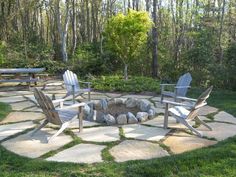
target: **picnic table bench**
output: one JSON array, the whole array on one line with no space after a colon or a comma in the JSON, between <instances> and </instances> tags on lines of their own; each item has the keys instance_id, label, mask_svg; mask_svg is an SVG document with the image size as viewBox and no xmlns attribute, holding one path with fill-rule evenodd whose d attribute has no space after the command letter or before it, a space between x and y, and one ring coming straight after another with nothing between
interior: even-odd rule
<instances>
[{"instance_id":1,"label":"picnic table bench","mask_svg":"<svg viewBox=\"0 0 236 177\"><path fill-rule=\"evenodd\" d=\"M11 82L26 82L29 86L30 88L30 84L33 82L36 86L39 79L39 77L36 77L38 73L42 72L46 69L44 68L14 68L8 69L10 68L3 68L5 69L0 69L0 83ZM12 77L13 75L14 77L13 79ZM8 78L6 78L7 76ZM9 78L10 76L11 78Z\"/></svg>"}]
</instances>

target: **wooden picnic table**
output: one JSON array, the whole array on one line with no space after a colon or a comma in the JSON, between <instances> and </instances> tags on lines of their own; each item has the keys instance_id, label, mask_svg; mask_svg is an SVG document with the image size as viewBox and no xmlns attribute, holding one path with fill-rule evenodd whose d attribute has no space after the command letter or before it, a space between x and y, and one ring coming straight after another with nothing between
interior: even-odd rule
<instances>
[{"instance_id":1,"label":"wooden picnic table","mask_svg":"<svg viewBox=\"0 0 236 177\"><path fill-rule=\"evenodd\" d=\"M1 69L0 70L0 83L7 82L25 82L29 84L29 88L30 87L30 83L34 82L35 84L36 85L37 85L37 81L39 81L39 78L36 78L36 75L41 72L45 71L45 68L3 68ZM4 75L13 75L14 77L14 79L6 79L5 80ZM23 78L23 77L20 76L23 74L27 74L27 76Z\"/></svg>"}]
</instances>

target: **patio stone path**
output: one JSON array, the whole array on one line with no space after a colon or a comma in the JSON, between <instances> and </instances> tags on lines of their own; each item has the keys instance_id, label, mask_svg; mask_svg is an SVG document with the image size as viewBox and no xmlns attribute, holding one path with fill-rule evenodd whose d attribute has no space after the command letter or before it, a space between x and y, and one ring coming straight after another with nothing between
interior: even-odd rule
<instances>
[{"instance_id":1,"label":"patio stone path","mask_svg":"<svg viewBox=\"0 0 236 177\"><path fill-rule=\"evenodd\" d=\"M198 136L188 134L184 132L177 132L166 138L163 143L170 148L170 149L173 153L177 154L191 150L199 148L208 146L213 145L217 143L217 141L214 141L201 138L197 137Z\"/></svg>"},{"instance_id":2,"label":"patio stone path","mask_svg":"<svg viewBox=\"0 0 236 177\"><path fill-rule=\"evenodd\" d=\"M103 158L103 149L113 157L115 162L122 162L130 160L135 160L156 158L170 155L172 153L176 154L212 145L229 137L236 135L236 118L229 114L216 108L209 106L204 107L201 111L199 117L212 127L212 132L201 126L196 128L203 133L204 137L200 138L190 132L186 127L181 124L177 123L173 117L169 116L168 129L163 129L164 116L163 116L165 105L160 103L160 96L136 94L114 93L108 93L92 92L90 97L94 100L105 98L109 99L114 98L130 98L145 99L153 103L152 107L157 113L155 118L139 124L131 124L120 126L106 126L103 124L83 120L84 127L83 132L79 134L78 124L78 120L73 121L68 128L68 131L59 135L48 144L47 139L58 130L59 127L51 124L39 131L32 137L30 135L32 128L37 127L45 116L41 113L41 109L37 105L32 91L22 91L10 89L9 91L0 91L0 102L10 103L13 111L4 119L0 123L0 142L6 149L22 156L33 158L44 157L43 155L51 151L58 150L53 155L47 154L45 160L50 161L82 163L96 163L106 161L106 158ZM65 89L49 87L43 91L52 98L52 94L58 99L66 95ZM87 93L82 97L77 97L82 101L87 101ZM81 140L72 142L76 145L64 146L73 141L77 137ZM208 113L213 115L213 121L207 117ZM160 144L164 144L167 148L160 146ZM190 124L195 125L194 120ZM213 137L216 140L208 140Z\"/></svg>"},{"instance_id":3,"label":"patio stone path","mask_svg":"<svg viewBox=\"0 0 236 177\"><path fill-rule=\"evenodd\" d=\"M67 135L61 134L53 139L51 143L47 143L47 139L53 135L57 131L49 128L44 128L36 133L32 138L30 135L31 131L27 133L6 141L1 144L7 149L17 154L28 157L32 158L36 158L50 151L55 150L67 144L72 141L71 137Z\"/></svg>"},{"instance_id":4,"label":"patio stone path","mask_svg":"<svg viewBox=\"0 0 236 177\"><path fill-rule=\"evenodd\" d=\"M100 142L109 142L116 141L120 139L119 136L119 129L116 127L111 126L107 126L105 127L98 127L88 128L84 129L82 133L79 133L79 130L73 130L73 131L78 137L83 138L81 139L87 141Z\"/></svg>"},{"instance_id":5,"label":"patio stone path","mask_svg":"<svg viewBox=\"0 0 236 177\"><path fill-rule=\"evenodd\" d=\"M58 153L55 155L51 157L46 159L46 160L51 161L65 162L84 163L88 163L103 162L101 154L101 151L107 146L102 145L88 144L79 144L70 148Z\"/></svg>"},{"instance_id":6,"label":"patio stone path","mask_svg":"<svg viewBox=\"0 0 236 177\"><path fill-rule=\"evenodd\" d=\"M2 122L2 123L17 122L31 120L39 120L44 118L45 117L44 114L40 113L32 112L11 112Z\"/></svg>"},{"instance_id":7,"label":"patio stone path","mask_svg":"<svg viewBox=\"0 0 236 177\"><path fill-rule=\"evenodd\" d=\"M35 123L34 125L32 121L28 121L26 122L15 123L13 124L0 125L0 141L10 136L23 131L26 129L30 128L35 127Z\"/></svg>"}]
</instances>

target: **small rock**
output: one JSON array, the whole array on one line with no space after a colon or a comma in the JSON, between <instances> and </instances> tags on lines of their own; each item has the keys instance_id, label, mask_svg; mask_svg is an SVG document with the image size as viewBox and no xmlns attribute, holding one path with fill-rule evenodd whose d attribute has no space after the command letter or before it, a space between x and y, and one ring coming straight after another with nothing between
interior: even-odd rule
<instances>
[{"instance_id":1,"label":"small rock","mask_svg":"<svg viewBox=\"0 0 236 177\"><path fill-rule=\"evenodd\" d=\"M146 112L138 112L136 117L140 122L144 122L145 121L148 119L148 113Z\"/></svg>"},{"instance_id":2,"label":"small rock","mask_svg":"<svg viewBox=\"0 0 236 177\"><path fill-rule=\"evenodd\" d=\"M85 116L89 115L91 110L89 106L86 104L85 103L84 110L83 108L84 114Z\"/></svg>"},{"instance_id":3,"label":"small rock","mask_svg":"<svg viewBox=\"0 0 236 177\"><path fill-rule=\"evenodd\" d=\"M108 107L111 105L115 105L116 104L114 99L112 99L108 101Z\"/></svg>"},{"instance_id":4,"label":"small rock","mask_svg":"<svg viewBox=\"0 0 236 177\"><path fill-rule=\"evenodd\" d=\"M108 103L106 99L101 99L100 101L101 107L103 110L107 110L108 106Z\"/></svg>"},{"instance_id":5,"label":"small rock","mask_svg":"<svg viewBox=\"0 0 236 177\"><path fill-rule=\"evenodd\" d=\"M122 125L127 124L127 118L126 114L120 114L117 118L117 124Z\"/></svg>"},{"instance_id":6,"label":"small rock","mask_svg":"<svg viewBox=\"0 0 236 177\"><path fill-rule=\"evenodd\" d=\"M115 103L116 104L124 104L127 99L123 98L116 98L114 99Z\"/></svg>"},{"instance_id":7,"label":"small rock","mask_svg":"<svg viewBox=\"0 0 236 177\"><path fill-rule=\"evenodd\" d=\"M135 115L130 112L127 113L128 124L138 123L138 120L135 116Z\"/></svg>"},{"instance_id":8,"label":"small rock","mask_svg":"<svg viewBox=\"0 0 236 177\"><path fill-rule=\"evenodd\" d=\"M90 121L94 121L94 110L92 108L90 112L86 117L86 119Z\"/></svg>"},{"instance_id":9,"label":"small rock","mask_svg":"<svg viewBox=\"0 0 236 177\"><path fill-rule=\"evenodd\" d=\"M148 119L153 119L155 115L155 111L153 109L149 109L148 112Z\"/></svg>"},{"instance_id":10,"label":"small rock","mask_svg":"<svg viewBox=\"0 0 236 177\"><path fill-rule=\"evenodd\" d=\"M92 102L88 102L90 103L87 103L91 110L94 110L95 104Z\"/></svg>"},{"instance_id":11,"label":"small rock","mask_svg":"<svg viewBox=\"0 0 236 177\"><path fill-rule=\"evenodd\" d=\"M139 103L139 107L141 111L146 112L151 108L151 105L149 101L144 99L142 99Z\"/></svg>"},{"instance_id":12,"label":"small rock","mask_svg":"<svg viewBox=\"0 0 236 177\"><path fill-rule=\"evenodd\" d=\"M137 106L138 102L138 100L137 99L129 98L125 101L125 103L127 108L132 108Z\"/></svg>"},{"instance_id":13,"label":"small rock","mask_svg":"<svg viewBox=\"0 0 236 177\"><path fill-rule=\"evenodd\" d=\"M104 119L107 125L112 125L116 124L116 120L115 120L114 116L110 115L112 114L106 114L108 115L104 115Z\"/></svg>"},{"instance_id":14,"label":"small rock","mask_svg":"<svg viewBox=\"0 0 236 177\"><path fill-rule=\"evenodd\" d=\"M100 111L96 111L96 116L95 114L94 118L97 122L101 123L105 122L104 117L105 114L104 113Z\"/></svg>"}]
</instances>

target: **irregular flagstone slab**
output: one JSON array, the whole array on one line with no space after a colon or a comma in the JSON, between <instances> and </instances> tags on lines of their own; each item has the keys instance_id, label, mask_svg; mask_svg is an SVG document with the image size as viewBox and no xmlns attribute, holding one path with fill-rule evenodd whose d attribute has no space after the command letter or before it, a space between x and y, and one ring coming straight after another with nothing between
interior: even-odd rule
<instances>
[{"instance_id":1,"label":"irregular flagstone slab","mask_svg":"<svg viewBox=\"0 0 236 177\"><path fill-rule=\"evenodd\" d=\"M108 126L106 127L99 127L87 128L83 129L83 133L82 131L80 134L78 130L73 130L74 133L79 137L86 141L101 142L109 142L116 141L120 139L119 134L119 129L116 127Z\"/></svg>"},{"instance_id":2,"label":"irregular flagstone slab","mask_svg":"<svg viewBox=\"0 0 236 177\"><path fill-rule=\"evenodd\" d=\"M10 136L23 131L29 128L31 128L35 126L32 121L27 121L29 122L24 122L12 124L0 125L0 141Z\"/></svg>"},{"instance_id":3,"label":"irregular flagstone slab","mask_svg":"<svg viewBox=\"0 0 236 177\"><path fill-rule=\"evenodd\" d=\"M130 98L143 99L149 99L153 97L154 96L142 95L125 95L121 97L124 98Z\"/></svg>"},{"instance_id":4,"label":"irregular flagstone slab","mask_svg":"<svg viewBox=\"0 0 236 177\"><path fill-rule=\"evenodd\" d=\"M218 109L207 105L207 106L202 107L199 111L199 115L206 115L217 112L218 110Z\"/></svg>"},{"instance_id":5,"label":"irregular flagstone slab","mask_svg":"<svg viewBox=\"0 0 236 177\"><path fill-rule=\"evenodd\" d=\"M206 121L213 121L213 120L208 118L205 116L198 116L201 120Z\"/></svg>"},{"instance_id":6,"label":"irregular flagstone slab","mask_svg":"<svg viewBox=\"0 0 236 177\"><path fill-rule=\"evenodd\" d=\"M109 97L105 95L100 94L98 95L91 95L91 99L94 100L107 99L109 99ZM87 95L83 95L85 99L86 98L87 99L88 98Z\"/></svg>"},{"instance_id":7,"label":"irregular flagstone slab","mask_svg":"<svg viewBox=\"0 0 236 177\"><path fill-rule=\"evenodd\" d=\"M133 160L148 159L160 157L167 156L169 155L167 151L164 150L157 144L152 143L143 141L131 140L126 140L122 142L119 145L115 146L109 150L110 154L114 157L116 162L122 162L130 160Z\"/></svg>"},{"instance_id":8,"label":"irregular flagstone slab","mask_svg":"<svg viewBox=\"0 0 236 177\"><path fill-rule=\"evenodd\" d=\"M155 106L158 108L166 109L165 108L165 104L163 104L159 102L155 102Z\"/></svg>"},{"instance_id":9,"label":"irregular flagstone slab","mask_svg":"<svg viewBox=\"0 0 236 177\"><path fill-rule=\"evenodd\" d=\"M163 141L164 144L169 147L172 152L176 154L177 154L192 150L199 148L205 147L216 144L217 142L218 141L209 140L197 137L198 136L188 134L183 132L177 132L172 135L168 137L167 138L167 139Z\"/></svg>"},{"instance_id":10,"label":"irregular flagstone slab","mask_svg":"<svg viewBox=\"0 0 236 177\"><path fill-rule=\"evenodd\" d=\"M111 98L114 98L119 97L123 94L113 93L106 93L105 95Z\"/></svg>"},{"instance_id":11,"label":"irregular flagstone slab","mask_svg":"<svg viewBox=\"0 0 236 177\"><path fill-rule=\"evenodd\" d=\"M83 127L90 127L99 125L103 125L102 124L95 122L94 122L83 120ZM69 125L68 128L79 128L79 120L78 119L74 119ZM54 127L60 127L58 125L52 124L50 123L46 125L49 125L47 126ZM42 123L45 121L43 120L41 121L39 122Z\"/></svg>"},{"instance_id":12,"label":"irregular flagstone slab","mask_svg":"<svg viewBox=\"0 0 236 177\"><path fill-rule=\"evenodd\" d=\"M124 133L125 137L129 138L133 138L143 140L158 141L163 138L164 138L166 134L170 131L169 129L165 129L156 127L150 127L137 124L132 124L134 125L124 125L123 128Z\"/></svg>"},{"instance_id":13,"label":"irregular flagstone slab","mask_svg":"<svg viewBox=\"0 0 236 177\"><path fill-rule=\"evenodd\" d=\"M32 158L36 158L50 151L55 150L67 144L72 141L71 137L62 133L56 137L49 143L47 143L47 139L51 137L57 131L47 128L45 128L39 131L32 137L30 135L31 131L26 134L21 135L17 137L4 142L1 144L8 150L20 155Z\"/></svg>"},{"instance_id":14,"label":"irregular flagstone slab","mask_svg":"<svg viewBox=\"0 0 236 177\"><path fill-rule=\"evenodd\" d=\"M30 107L35 106L35 104L29 101L26 101L22 102L14 103L10 104L12 108L12 110L20 111Z\"/></svg>"},{"instance_id":15,"label":"irregular flagstone slab","mask_svg":"<svg viewBox=\"0 0 236 177\"><path fill-rule=\"evenodd\" d=\"M33 103L37 103L37 101L34 96L35 95L24 95L25 98L29 100L35 102ZM45 94L48 96L52 99L52 94Z\"/></svg>"},{"instance_id":16,"label":"irregular flagstone slab","mask_svg":"<svg viewBox=\"0 0 236 177\"><path fill-rule=\"evenodd\" d=\"M226 139L235 135L236 135L236 125L229 124L225 123L220 123L214 122L212 123L207 123L212 129L212 131L208 130L207 128L202 125L198 128L197 129L201 131L203 134L203 136L205 136L209 138L214 138L220 141Z\"/></svg>"},{"instance_id":17,"label":"irregular flagstone slab","mask_svg":"<svg viewBox=\"0 0 236 177\"><path fill-rule=\"evenodd\" d=\"M11 96L9 97L0 97L0 102L9 103L13 103L22 101L26 101L26 99L22 96Z\"/></svg>"},{"instance_id":18,"label":"irregular flagstone slab","mask_svg":"<svg viewBox=\"0 0 236 177\"><path fill-rule=\"evenodd\" d=\"M16 95L20 96L18 95L32 94L32 92L28 91L11 91L7 92L0 92L0 96L18 96Z\"/></svg>"},{"instance_id":19,"label":"irregular flagstone slab","mask_svg":"<svg viewBox=\"0 0 236 177\"><path fill-rule=\"evenodd\" d=\"M83 163L90 163L88 164L99 162L103 162L101 154L101 151L107 146L102 145L88 144L79 144L75 146L74 146L59 153L51 157L46 159L48 161L66 162Z\"/></svg>"},{"instance_id":20,"label":"irregular flagstone slab","mask_svg":"<svg viewBox=\"0 0 236 177\"><path fill-rule=\"evenodd\" d=\"M220 121L225 122L236 124L236 118L230 114L227 113L223 111L220 112L214 116L214 120L216 121Z\"/></svg>"},{"instance_id":21,"label":"irregular flagstone slab","mask_svg":"<svg viewBox=\"0 0 236 177\"><path fill-rule=\"evenodd\" d=\"M142 124L155 126L160 127L164 127L164 116L160 115L159 116L151 120L149 120L145 122L142 123ZM187 128L187 127L180 123L177 123L175 118L171 116L169 116L168 119L168 128L172 128L183 129ZM190 124L193 125L196 123L194 121L190 121Z\"/></svg>"},{"instance_id":22,"label":"irregular flagstone slab","mask_svg":"<svg viewBox=\"0 0 236 177\"><path fill-rule=\"evenodd\" d=\"M42 112L42 109L36 106L32 107L24 109L24 111L35 112Z\"/></svg>"},{"instance_id":23,"label":"irregular flagstone slab","mask_svg":"<svg viewBox=\"0 0 236 177\"><path fill-rule=\"evenodd\" d=\"M36 120L45 118L44 114L40 113L30 112L12 112L1 122L4 123L13 122L17 122L29 120Z\"/></svg>"},{"instance_id":24,"label":"irregular flagstone slab","mask_svg":"<svg viewBox=\"0 0 236 177\"><path fill-rule=\"evenodd\" d=\"M155 102L160 102L161 101L161 97L154 97L150 99Z\"/></svg>"},{"instance_id":25,"label":"irregular flagstone slab","mask_svg":"<svg viewBox=\"0 0 236 177\"><path fill-rule=\"evenodd\" d=\"M152 107L153 110L154 108L155 113L158 114L164 114L165 113L165 109L161 108Z\"/></svg>"}]
</instances>

